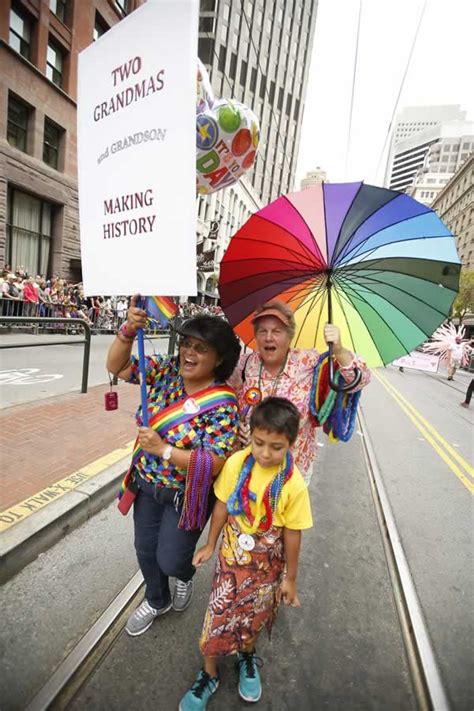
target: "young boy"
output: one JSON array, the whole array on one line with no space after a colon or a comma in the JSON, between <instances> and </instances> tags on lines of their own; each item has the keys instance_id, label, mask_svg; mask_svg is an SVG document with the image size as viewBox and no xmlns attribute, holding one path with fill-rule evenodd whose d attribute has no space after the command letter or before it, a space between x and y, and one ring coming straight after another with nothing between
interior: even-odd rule
<instances>
[{"instance_id":1,"label":"young boy","mask_svg":"<svg viewBox=\"0 0 474 711\"><path fill-rule=\"evenodd\" d=\"M179 711L198 711L205 709L208 701L218 688L219 680L217 664L218 657L238 653L239 694L246 702L258 702L262 690L257 664L255 645L258 634L265 627L270 632L281 598L286 605L299 606L296 587L297 569L302 530L313 526L308 492L301 474L294 464L290 448L296 440L299 424L299 411L289 400L277 397L268 397L255 408L250 419L251 443L249 447L232 455L226 463L214 486L217 499L212 515L207 544L195 553L193 563L197 568L212 557L220 534L224 529L200 642L204 665L192 687L180 701Z\"/></svg>"}]
</instances>

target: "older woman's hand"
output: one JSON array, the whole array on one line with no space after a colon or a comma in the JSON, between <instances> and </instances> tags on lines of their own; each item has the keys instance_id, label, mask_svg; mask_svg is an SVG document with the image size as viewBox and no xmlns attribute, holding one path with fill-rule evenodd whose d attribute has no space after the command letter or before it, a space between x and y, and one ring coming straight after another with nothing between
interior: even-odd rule
<instances>
[{"instance_id":1,"label":"older woman's hand","mask_svg":"<svg viewBox=\"0 0 474 711\"><path fill-rule=\"evenodd\" d=\"M328 345L332 343L333 347L333 353L337 356L344 349L341 342L340 331L338 327L330 323L326 323L324 327L324 336L325 340Z\"/></svg>"},{"instance_id":2,"label":"older woman's hand","mask_svg":"<svg viewBox=\"0 0 474 711\"><path fill-rule=\"evenodd\" d=\"M242 418L239 423L238 435L238 439L242 447L246 447L250 442L250 426L248 420Z\"/></svg>"},{"instance_id":3,"label":"older woman's hand","mask_svg":"<svg viewBox=\"0 0 474 711\"><path fill-rule=\"evenodd\" d=\"M145 311L137 307L138 295L134 295L131 300L131 303L127 313L126 330L132 334L135 334L139 328L146 328L147 315Z\"/></svg>"}]
</instances>

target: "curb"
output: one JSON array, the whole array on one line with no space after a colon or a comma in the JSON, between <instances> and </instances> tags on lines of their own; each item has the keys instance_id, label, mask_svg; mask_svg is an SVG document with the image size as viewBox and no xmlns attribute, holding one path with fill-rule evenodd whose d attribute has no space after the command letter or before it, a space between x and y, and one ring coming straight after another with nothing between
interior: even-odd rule
<instances>
[{"instance_id":1,"label":"curb","mask_svg":"<svg viewBox=\"0 0 474 711\"><path fill-rule=\"evenodd\" d=\"M0 538L0 585L6 582L71 531L82 524L111 502L116 496L122 479L129 467L131 455L127 455L105 469L100 473L67 493L59 499L50 503L27 518L3 532Z\"/></svg>"}]
</instances>

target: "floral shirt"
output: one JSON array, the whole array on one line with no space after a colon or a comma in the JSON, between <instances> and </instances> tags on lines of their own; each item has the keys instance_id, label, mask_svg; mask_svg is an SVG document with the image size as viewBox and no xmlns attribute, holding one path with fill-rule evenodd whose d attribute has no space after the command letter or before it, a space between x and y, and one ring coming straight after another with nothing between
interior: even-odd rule
<instances>
[{"instance_id":1,"label":"floral shirt","mask_svg":"<svg viewBox=\"0 0 474 711\"><path fill-rule=\"evenodd\" d=\"M241 417L249 417L251 413L245 400L245 392L251 387L259 387L263 397L274 396L284 397L290 400L299 410L301 417L299 433L292 450L298 467L304 476L315 458L317 450L315 432L315 423L311 416L309 406L310 394L315 367L319 360L319 352L315 350L306 350L290 349L285 366L279 377L272 376L263 366L261 356L256 352L242 355L229 381L236 391L239 398ZM339 370L348 383L354 378L354 366L360 368L362 372L361 380L355 391L359 390L370 381L370 372L364 362L355 355L350 365Z\"/></svg>"},{"instance_id":2,"label":"floral shirt","mask_svg":"<svg viewBox=\"0 0 474 711\"><path fill-rule=\"evenodd\" d=\"M221 457L228 457L235 449L239 419L237 406L229 404L218 406L201 414L197 412L194 417L169 430L165 437L166 442L174 446L189 449L201 447ZM179 400L187 397L179 370L179 365L176 356L155 355L145 357L148 391L148 413L150 419L160 410ZM145 452L136 465L139 474L142 478L162 486L184 490L186 471L177 467L170 462L166 462L166 466L161 458ZM138 358L133 355L131 360L132 370L129 383L139 384ZM142 426L142 409L140 404L136 413L137 425Z\"/></svg>"}]
</instances>

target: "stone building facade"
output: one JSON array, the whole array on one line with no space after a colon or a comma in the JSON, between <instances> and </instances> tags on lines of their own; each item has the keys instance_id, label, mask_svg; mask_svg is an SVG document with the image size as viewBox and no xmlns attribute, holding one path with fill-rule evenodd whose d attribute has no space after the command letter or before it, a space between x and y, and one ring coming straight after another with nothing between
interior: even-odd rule
<instances>
[{"instance_id":1,"label":"stone building facade","mask_svg":"<svg viewBox=\"0 0 474 711\"><path fill-rule=\"evenodd\" d=\"M470 271L474 269L474 151L438 195L431 206L455 236L457 249L463 268Z\"/></svg>"},{"instance_id":2,"label":"stone building facade","mask_svg":"<svg viewBox=\"0 0 474 711\"><path fill-rule=\"evenodd\" d=\"M0 266L8 262L13 269L22 265L29 273L50 276L55 273L64 278L75 280L81 279L77 175L77 152L76 113L78 53L140 4L141 0L6 0L0 3Z\"/></svg>"}]
</instances>

